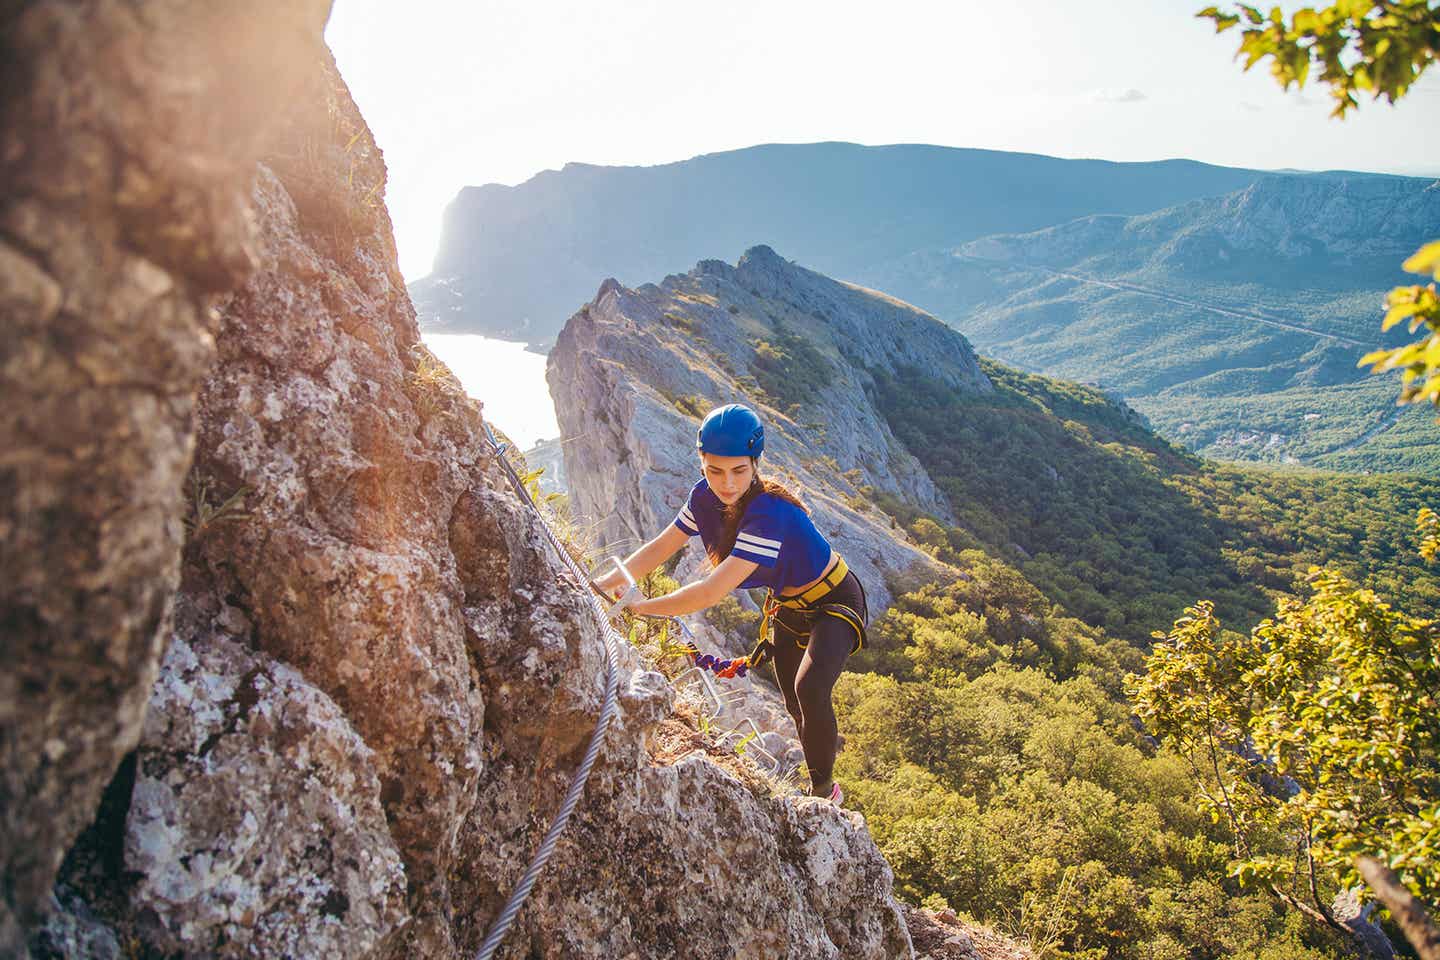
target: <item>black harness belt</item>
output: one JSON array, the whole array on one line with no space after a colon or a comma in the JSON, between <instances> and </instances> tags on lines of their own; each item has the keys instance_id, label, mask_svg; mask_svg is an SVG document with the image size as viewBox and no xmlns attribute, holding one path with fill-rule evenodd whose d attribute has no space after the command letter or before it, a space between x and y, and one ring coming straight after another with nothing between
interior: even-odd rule
<instances>
[{"instance_id":1,"label":"black harness belt","mask_svg":"<svg viewBox=\"0 0 1440 960\"><path fill-rule=\"evenodd\" d=\"M793 597L777 597L772 591L764 603L759 639L749 658L750 666L755 667L768 656L777 624L793 637L796 645L802 649L807 647L810 637L809 625L819 616L833 616L850 625L855 633L855 641L850 653L863 649L866 639L865 623L858 611L846 604L838 602L817 602L830 593L844 580L850 570L842 557L835 562L822 578L801 594ZM804 615L808 625L803 629L788 623L778 615L782 609L794 610Z\"/></svg>"}]
</instances>

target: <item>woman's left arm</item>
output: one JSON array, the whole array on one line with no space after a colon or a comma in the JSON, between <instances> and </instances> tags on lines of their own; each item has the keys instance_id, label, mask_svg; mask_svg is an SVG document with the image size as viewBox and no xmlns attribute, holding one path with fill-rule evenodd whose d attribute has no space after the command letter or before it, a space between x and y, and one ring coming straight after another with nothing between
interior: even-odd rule
<instances>
[{"instance_id":1,"label":"woman's left arm","mask_svg":"<svg viewBox=\"0 0 1440 960\"><path fill-rule=\"evenodd\" d=\"M712 606L741 584L759 566L755 562L732 556L722 561L705 579L687 585L663 597L636 600L629 608L636 613L661 616L676 616L692 613Z\"/></svg>"}]
</instances>

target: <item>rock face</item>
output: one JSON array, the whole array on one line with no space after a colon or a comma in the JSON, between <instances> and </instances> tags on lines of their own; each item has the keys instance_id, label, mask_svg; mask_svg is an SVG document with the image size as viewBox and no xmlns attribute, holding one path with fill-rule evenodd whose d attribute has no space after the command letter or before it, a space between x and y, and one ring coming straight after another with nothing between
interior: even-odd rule
<instances>
[{"instance_id":1,"label":"rock face","mask_svg":"<svg viewBox=\"0 0 1440 960\"><path fill-rule=\"evenodd\" d=\"M784 478L806 501L817 524L864 582L873 618L890 604L892 583L935 573L934 561L894 532L890 517L871 505L877 490L953 522L951 507L912 454L896 439L868 397L877 371L900 376L918 373L960 390L993 391L964 338L917 309L878 293L835 281L786 261L764 245L747 251L736 266L704 260L692 272L632 290L607 279L594 300L569 320L550 355L546 373L559 420L574 511L602 522L600 538L625 554L668 524L700 474L693 441L700 415L723 402L744 401L757 407L766 423L766 447L760 473ZM776 344L797 354L788 369L767 370L767 349ZM708 566L695 548L681 571ZM796 383L790 396L767 393L759 378L779 392ZM786 338L801 338L814 353L786 343ZM799 378L825 372L807 386Z\"/></svg>"},{"instance_id":2,"label":"rock face","mask_svg":"<svg viewBox=\"0 0 1440 960\"><path fill-rule=\"evenodd\" d=\"M422 345L396 263L379 152L327 55L313 48L275 128L219 196L235 204L197 207L245 223L243 255L208 233L177 248L255 266L219 274L139 253L108 219L89 225L83 204L56 218L6 219L3 301L20 335L5 347L6 400L0 456L7 667L4 679L5 957L87 943L184 957L303 956L455 958L472 956L556 811L603 701L603 633L487 449L478 408ZM670 686L623 647L620 710L576 817L498 955L502 957L905 957L912 951L887 867L860 820L816 801L771 795L756 775L722 765L708 748L686 757L652 748L674 702ZM56 866L79 826L95 815L100 789L139 737L139 749L110 785L101 817L66 861L64 915L39 927ZM164 35L136 65L169 52L205 78L159 4L135 15ZM73 27L68 9L22 17L31 40ZM17 222L97 248L16 246ZM185 201L188 165L150 184L159 197ZM113 43L128 13L111 12L96 37ZM200 292L240 284L210 315ZM88 286L80 262L116 269ZM151 97L192 88L184 71ZM715 914L727 908L742 919L717 931ZM220 109L214 131L242 118Z\"/></svg>"},{"instance_id":3,"label":"rock face","mask_svg":"<svg viewBox=\"0 0 1440 960\"><path fill-rule=\"evenodd\" d=\"M958 252L988 261L1039 264L1052 267L1081 265L1108 275L1139 269L1186 270L1200 276L1212 271L1241 272L1248 261L1257 282L1278 261L1332 262L1343 266L1353 286L1384 286L1396 278L1398 264L1431 237L1440 215L1440 181L1377 175L1270 175L1225 196L1203 199L1139 216L1096 215L1030 233L985 237L962 245Z\"/></svg>"},{"instance_id":4,"label":"rock face","mask_svg":"<svg viewBox=\"0 0 1440 960\"><path fill-rule=\"evenodd\" d=\"M22 953L20 928L36 922L66 849L94 814L102 789L135 742L165 636L179 565L183 479L190 465L194 393L214 357L212 296L240 284L254 266L249 186L271 122L319 51L328 2L264 2L236 7L197 2L5 4L0 14L0 397L0 678L0 956Z\"/></svg>"},{"instance_id":5,"label":"rock face","mask_svg":"<svg viewBox=\"0 0 1440 960\"><path fill-rule=\"evenodd\" d=\"M136 909L156 917L147 939L168 951L210 942L225 945L218 953L237 956L365 956L404 917L405 873L380 804L372 753L336 704L289 667L220 631L191 632L181 616L183 634L172 641L151 700L125 838L126 865L140 876L133 893Z\"/></svg>"}]
</instances>

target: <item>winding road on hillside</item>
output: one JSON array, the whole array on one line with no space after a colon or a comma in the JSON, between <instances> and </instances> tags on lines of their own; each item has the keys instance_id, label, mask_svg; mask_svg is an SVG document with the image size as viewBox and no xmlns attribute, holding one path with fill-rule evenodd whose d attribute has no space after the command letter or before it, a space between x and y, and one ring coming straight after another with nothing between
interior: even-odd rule
<instances>
[{"instance_id":1,"label":"winding road on hillside","mask_svg":"<svg viewBox=\"0 0 1440 960\"><path fill-rule=\"evenodd\" d=\"M1388 413L1377 423L1355 438L1315 455L1315 457L1350 451L1362 445L1396 424L1404 409L1398 408Z\"/></svg>"},{"instance_id":2,"label":"winding road on hillside","mask_svg":"<svg viewBox=\"0 0 1440 960\"><path fill-rule=\"evenodd\" d=\"M1172 303L1313 336L1364 349L1368 345L1354 339L1318 330L1258 313L1222 307L1124 281L1104 279L1035 264L981 257L968 254L954 253L957 259L1031 269L1050 275L1120 291L1149 297Z\"/></svg>"},{"instance_id":3,"label":"winding road on hillside","mask_svg":"<svg viewBox=\"0 0 1440 960\"><path fill-rule=\"evenodd\" d=\"M957 259L1032 269L1045 274L1156 299L1175 304L1317 337L1362 349L1370 345L1355 339L1321 331L1298 324L1249 311L1236 310L1177 295L1121 280L1109 280L1083 274L1030 263L1022 263L955 253ZM1403 411L1397 408L1357 436L1334 447L1308 456L1305 460L1312 461L1317 457L1354 450L1395 425Z\"/></svg>"}]
</instances>

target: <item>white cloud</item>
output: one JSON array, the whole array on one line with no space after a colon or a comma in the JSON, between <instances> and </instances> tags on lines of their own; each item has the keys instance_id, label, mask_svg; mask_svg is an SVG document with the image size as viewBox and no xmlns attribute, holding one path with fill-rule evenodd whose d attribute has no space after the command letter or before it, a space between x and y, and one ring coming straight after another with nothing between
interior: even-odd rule
<instances>
[{"instance_id":1,"label":"white cloud","mask_svg":"<svg viewBox=\"0 0 1440 960\"><path fill-rule=\"evenodd\" d=\"M1127 88L1122 90L1116 89L1102 89L1095 92L1093 99L1103 103L1131 103L1143 101L1149 98L1144 92L1134 88Z\"/></svg>"}]
</instances>

